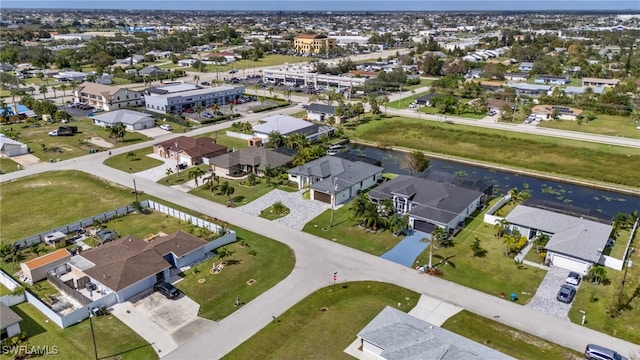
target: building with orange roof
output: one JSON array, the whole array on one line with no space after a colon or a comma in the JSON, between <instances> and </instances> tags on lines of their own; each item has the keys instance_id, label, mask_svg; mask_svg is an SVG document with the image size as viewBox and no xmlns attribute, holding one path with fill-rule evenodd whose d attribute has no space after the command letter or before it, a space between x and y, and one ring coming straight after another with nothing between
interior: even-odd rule
<instances>
[{"instance_id":1,"label":"building with orange roof","mask_svg":"<svg viewBox=\"0 0 640 360\"><path fill-rule=\"evenodd\" d=\"M27 261L20 264L21 270L30 283L33 283L46 278L48 270L60 265L67 263L71 259L71 255L67 249L60 249L44 255Z\"/></svg>"}]
</instances>

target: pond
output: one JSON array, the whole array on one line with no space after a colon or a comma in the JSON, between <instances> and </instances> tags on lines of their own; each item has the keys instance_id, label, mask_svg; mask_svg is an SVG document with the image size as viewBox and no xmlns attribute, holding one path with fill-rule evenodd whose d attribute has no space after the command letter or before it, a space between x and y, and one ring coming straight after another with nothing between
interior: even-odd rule
<instances>
[{"instance_id":1,"label":"pond","mask_svg":"<svg viewBox=\"0 0 640 360\"><path fill-rule=\"evenodd\" d=\"M530 192L532 200L538 202L551 202L561 204L568 207L576 207L589 210L593 213L597 213L605 217L612 217L619 213L630 213L640 208L640 196L636 196L558 181L545 179L472 165L446 160L431 158L429 169L439 170L460 176L483 180L494 185L494 194L499 195L504 194L513 188ZM381 161L386 172L400 174L410 174L399 166L404 153L398 151L353 144L348 144L347 151L352 154L365 156Z\"/></svg>"}]
</instances>

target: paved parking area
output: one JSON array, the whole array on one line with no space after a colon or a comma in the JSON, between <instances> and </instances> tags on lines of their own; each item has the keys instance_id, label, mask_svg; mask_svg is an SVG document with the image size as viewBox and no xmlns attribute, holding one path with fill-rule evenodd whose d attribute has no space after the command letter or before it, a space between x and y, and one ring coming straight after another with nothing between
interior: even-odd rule
<instances>
[{"instance_id":1,"label":"paved parking area","mask_svg":"<svg viewBox=\"0 0 640 360\"><path fill-rule=\"evenodd\" d=\"M568 313L571 307L571 304L566 304L561 302L556 299L557 294L560 288L564 283L570 272L571 271L559 267L551 266L548 271L547 274L541 283L536 293L528 305L532 308L560 318L568 319ZM579 291L578 287L575 288Z\"/></svg>"},{"instance_id":2,"label":"paved parking area","mask_svg":"<svg viewBox=\"0 0 640 360\"><path fill-rule=\"evenodd\" d=\"M305 224L326 210L330 208L330 205L316 200L305 200L302 196L303 190L296 192L288 192L277 189L275 189L246 205L239 207L238 209L248 214L256 216L263 210L269 207L279 200L281 202L290 209L290 214L282 218L275 220L276 221L298 230L302 230Z\"/></svg>"}]
</instances>

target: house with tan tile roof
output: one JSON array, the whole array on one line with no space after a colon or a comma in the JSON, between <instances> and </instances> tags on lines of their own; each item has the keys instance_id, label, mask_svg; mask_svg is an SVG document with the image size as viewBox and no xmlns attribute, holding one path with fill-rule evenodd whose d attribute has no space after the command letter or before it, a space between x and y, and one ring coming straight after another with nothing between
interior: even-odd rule
<instances>
[{"instance_id":1,"label":"house with tan tile roof","mask_svg":"<svg viewBox=\"0 0 640 360\"><path fill-rule=\"evenodd\" d=\"M73 96L74 102L88 105L108 111L124 108L130 106L135 107L144 105L145 103L141 93L137 91L115 86L104 85L90 82L84 82L73 90Z\"/></svg>"}]
</instances>

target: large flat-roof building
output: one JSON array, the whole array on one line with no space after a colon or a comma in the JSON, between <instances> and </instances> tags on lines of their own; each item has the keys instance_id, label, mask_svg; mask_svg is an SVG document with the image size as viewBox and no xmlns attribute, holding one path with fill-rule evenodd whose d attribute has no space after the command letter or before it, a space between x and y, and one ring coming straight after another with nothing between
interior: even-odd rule
<instances>
[{"instance_id":1,"label":"large flat-roof building","mask_svg":"<svg viewBox=\"0 0 640 360\"><path fill-rule=\"evenodd\" d=\"M145 96L146 109L150 111L161 113L174 113L178 114L194 108L199 105L205 108L215 105L225 105L238 98L245 92L245 86L232 86L226 85L202 88L192 84L181 83L177 84L164 85L147 89Z\"/></svg>"},{"instance_id":2,"label":"large flat-roof building","mask_svg":"<svg viewBox=\"0 0 640 360\"><path fill-rule=\"evenodd\" d=\"M313 34L301 34L294 39L294 47L297 52L307 54L318 54L328 50L336 47L336 38L330 38L325 35Z\"/></svg>"}]
</instances>

